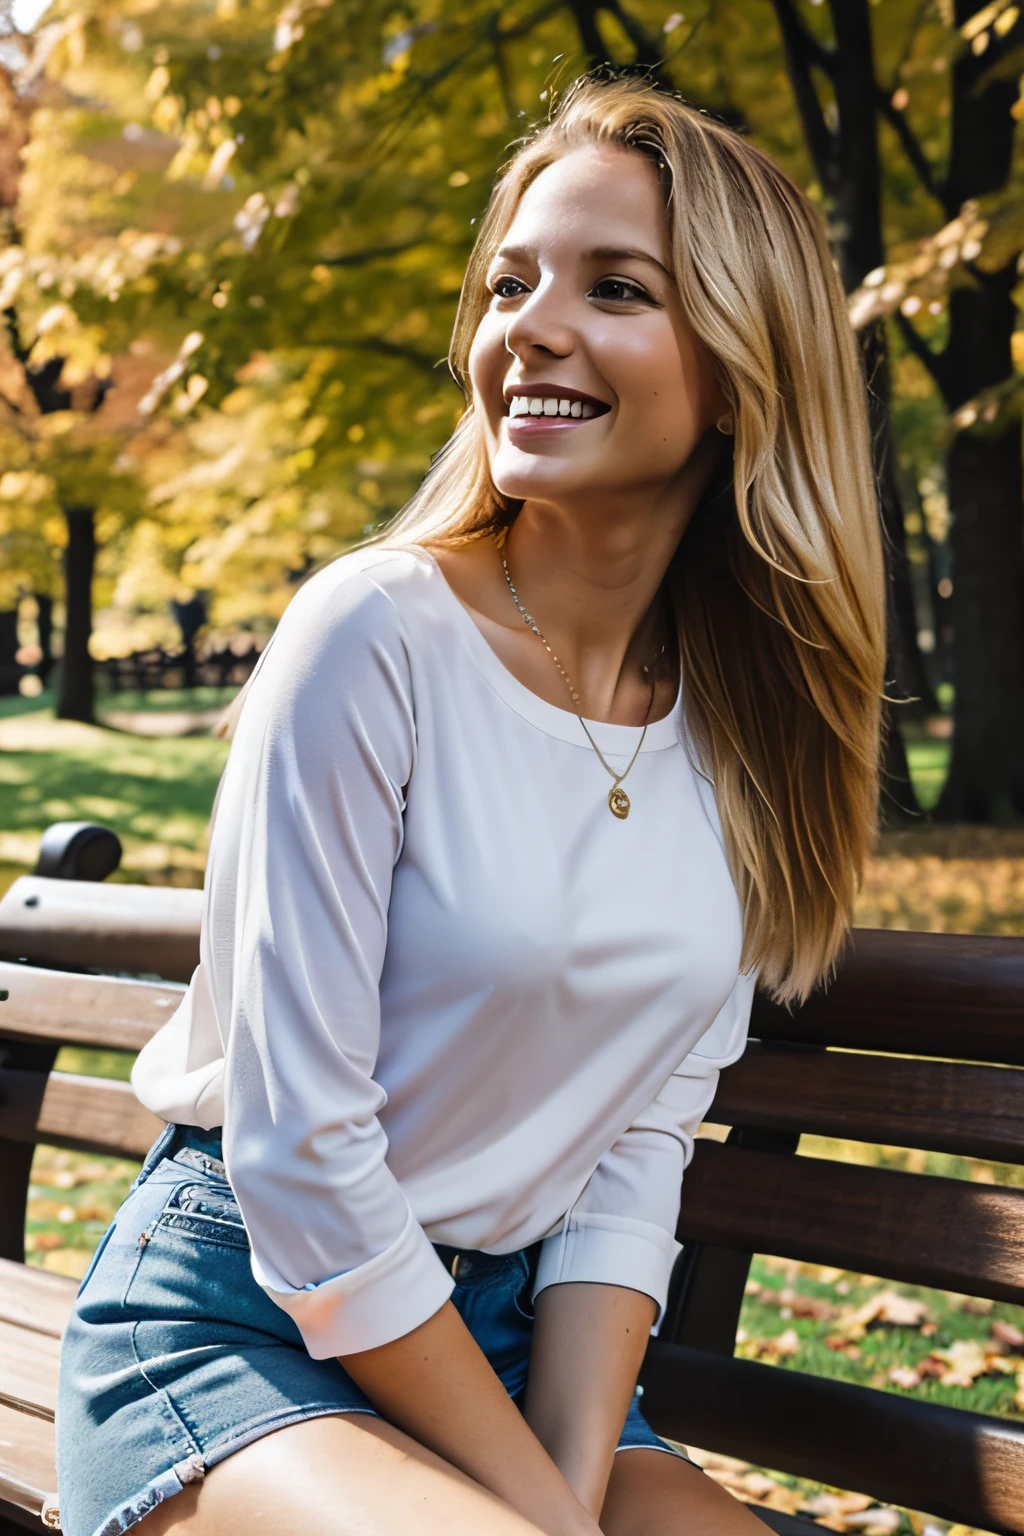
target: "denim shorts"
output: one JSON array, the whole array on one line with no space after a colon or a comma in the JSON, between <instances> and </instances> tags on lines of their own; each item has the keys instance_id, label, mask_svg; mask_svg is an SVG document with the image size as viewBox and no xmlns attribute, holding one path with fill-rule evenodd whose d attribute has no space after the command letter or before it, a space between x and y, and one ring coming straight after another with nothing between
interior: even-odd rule
<instances>
[{"instance_id":1,"label":"denim shorts","mask_svg":"<svg viewBox=\"0 0 1024 1536\"><path fill-rule=\"evenodd\" d=\"M169 1126L154 1145L132 1190L102 1240L80 1288L63 1344L56 1429L59 1509L64 1536L118 1536L226 1456L274 1429L322 1415L377 1412L336 1359L312 1360L292 1319L264 1294L251 1275L248 1238L222 1163L220 1132ZM530 1277L536 1246L501 1256L475 1252L458 1256L453 1302L511 1397L518 1404L525 1388L531 1341ZM651 1430L641 1410L637 1389L616 1449L648 1448L681 1455ZM455 1251L439 1248L439 1254L452 1268Z\"/></svg>"}]
</instances>

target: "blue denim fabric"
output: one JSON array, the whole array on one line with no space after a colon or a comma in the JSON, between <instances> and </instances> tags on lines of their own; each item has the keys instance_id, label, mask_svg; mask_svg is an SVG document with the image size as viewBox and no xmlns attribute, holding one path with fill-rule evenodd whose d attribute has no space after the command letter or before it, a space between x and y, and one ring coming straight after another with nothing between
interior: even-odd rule
<instances>
[{"instance_id":1,"label":"blue denim fabric","mask_svg":"<svg viewBox=\"0 0 1024 1536\"><path fill-rule=\"evenodd\" d=\"M299 1420L343 1412L376 1414L372 1405L336 1360L312 1360L293 1321L265 1295L251 1275L248 1237L223 1168L219 1133L170 1126L157 1142L97 1252L82 1283L63 1345L56 1429L59 1507L64 1536L120 1536L153 1508L231 1453L264 1434ZM526 1383L532 1328L528 1281L532 1252L527 1250L507 1255L467 1254L459 1262L453 1301L513 1400L519 1401ZM648 1447L679 1455L649 1428L634 1396L617 1448Z\"/></svg>"}]
</instances>

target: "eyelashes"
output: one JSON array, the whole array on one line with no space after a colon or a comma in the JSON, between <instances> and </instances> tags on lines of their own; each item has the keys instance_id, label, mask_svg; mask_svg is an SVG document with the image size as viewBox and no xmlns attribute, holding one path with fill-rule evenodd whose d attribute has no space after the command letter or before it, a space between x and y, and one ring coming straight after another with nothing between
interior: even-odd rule
<instances>
[{"instance_id":1,"label":"eyelashes","mask_svg":"<svg viewBox=\"0 0 1024 1536\"><path fill-rule=\"evenodd\" d=\"M593 285L586 296L608 303L639 303L656 308L662 307L659 301L635 280L618 277L604 277ZM505 300L514 299L531 290L525 282L509 274L502 274L492 280L488 287L493 296Z\"/></svg>"}]
</instances>

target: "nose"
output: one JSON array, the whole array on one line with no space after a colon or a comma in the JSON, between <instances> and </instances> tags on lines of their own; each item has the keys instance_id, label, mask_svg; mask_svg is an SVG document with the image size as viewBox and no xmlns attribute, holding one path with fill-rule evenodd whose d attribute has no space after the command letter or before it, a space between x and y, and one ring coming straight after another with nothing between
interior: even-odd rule
<instances>
[{"instance_id":1,"label":"nose","mask_svg":"<svg viewBox=\"0 0 1024 1536\"><path fill-rule=\"evenodd\" d=\"M506 350L522 362L527 363L538 356L564 358L571 354L576 344L576 336L566 317L566 295L559 295L558 286L552 282L542 282L536 290L528 296L510 319L505 336Z\"/></svg>"}]
</instances>

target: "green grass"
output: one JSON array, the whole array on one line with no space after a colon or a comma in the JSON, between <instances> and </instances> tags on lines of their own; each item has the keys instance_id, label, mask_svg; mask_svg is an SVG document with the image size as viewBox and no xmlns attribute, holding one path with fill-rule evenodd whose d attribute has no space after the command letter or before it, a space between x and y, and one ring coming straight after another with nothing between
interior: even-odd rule
<instances>
[{"instance_id":1,"label":"green grass","mask_svg":"<svg viewBox=\"0 0 1024 1536\"><path fill-rule=\"evenodd\" d=\"M914 740L908 736L906 750L911 779L922 811L931 811L937 803L942 791L948 771L952 743L923 737Z\"/></svg>"},{"instance_id":2,"label":"green grass","mask_svg":"<svg viewBox=\"0 0 1024 1536\"><path fill-rule=\"evenodd\" d=\"M104 691L97 697L97 713L101 718L108 711L123 711L153 713L213 710L224 709L237 694L238 688L232 684L223 688L204 686L187 689L128 690L117 692Z\"/></svg>"},{"instance_id":3,"label":"green grass","mask_svg":"<svg viewBox=\"0 0 1024 1536\"><path fill-rule=\"evenodd\" d=\"M3 804L3 824L0 828L0 890L32 865L39 838L50 823L62 820L90 820L109 826L121 837L125 850L122 871L114 878L197 885L202 883L207 822L228 748L225 742L206 736L147 738L53 719L51 708L40 708L40 700L0 700L0 798Z\"/></svg>"}]
</instances>

